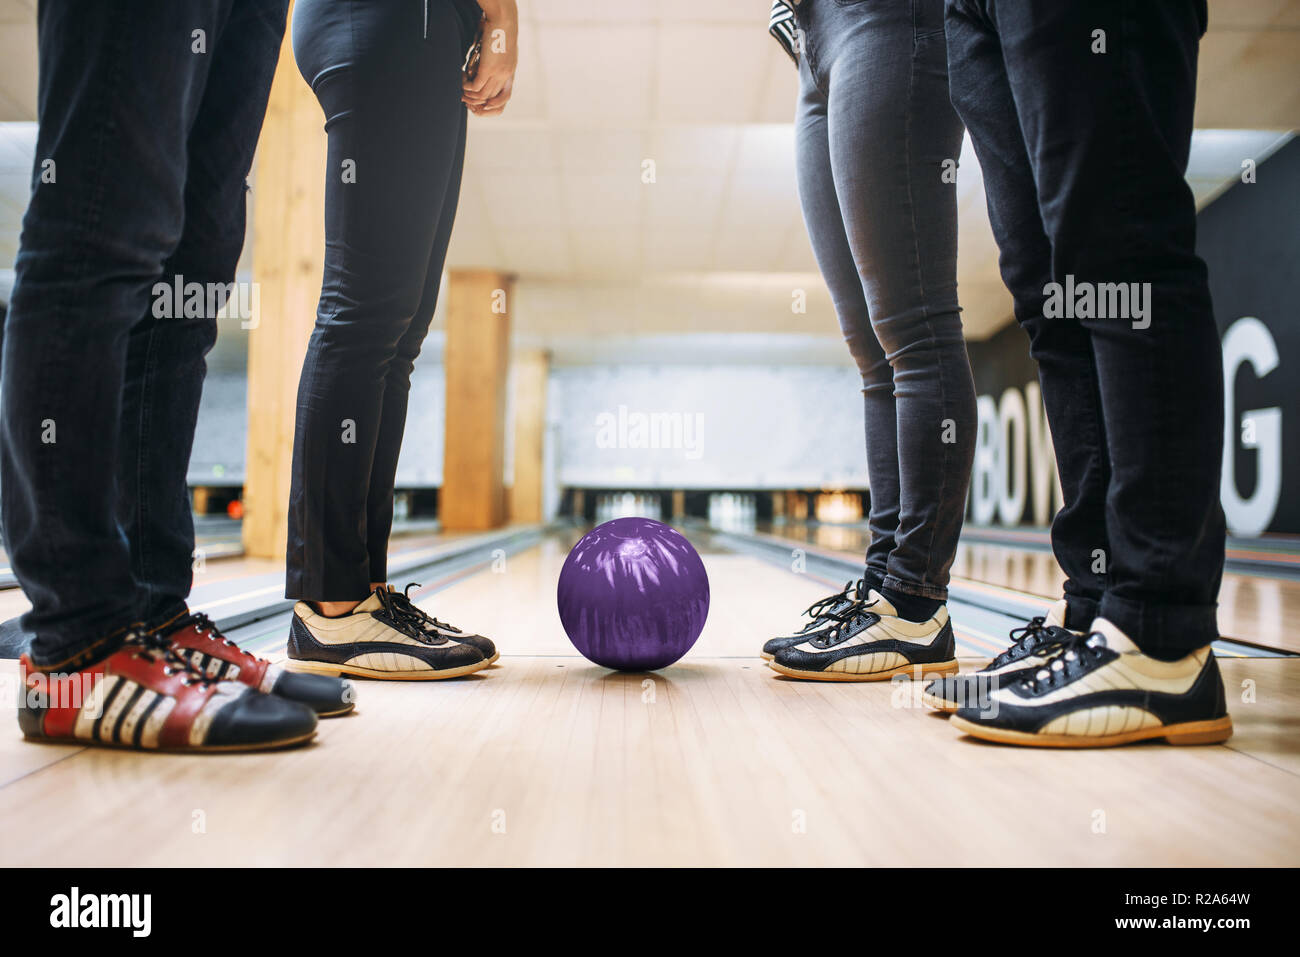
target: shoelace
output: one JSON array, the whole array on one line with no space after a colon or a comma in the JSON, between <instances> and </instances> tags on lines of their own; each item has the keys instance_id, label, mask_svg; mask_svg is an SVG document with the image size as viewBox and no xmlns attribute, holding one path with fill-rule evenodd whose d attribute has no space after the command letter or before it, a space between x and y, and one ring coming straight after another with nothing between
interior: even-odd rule
<instances>
[{"instance_id":1,"label":"shoelace","mask_svg":"<svg viewBox=\"0 0 1300 957\"><path fill-rule=\"evenodd\" d=\"M1105 638L1100 632L1084 633L1067 632L1058 649L1049 657L1044 666L1025 679L1025 684L1035 693L1040 687L1056 687L1082 674L1092 662L1099 658L1107 647Z\"/></svg>"},{"instance_id":2,"label":"shoelace","mask_svg":"<svg viewBox=\"0 0 1300 957\"><path fill-rule=\"evenodd\" d=\"M153 662L162 662L164 666L164 674L168 676L178 673L184 674L183 684L187 687L196 684L205 687L216 682L215 678L209 676L195 665L176 648L166 636L155 632L151 633L141 630L128 635L125 644L135 646L134 656Z\"/></svg>"},{"instance_id":3,"label":"shoelace","mask_svg":"<svg viewBox=\"0 0 1300 957\"><path fill-rule=\"evenodd\" d=\"M1045 616L1035 616L1024 626L1011 630L1009 635L1013 640L1012 646L998 654L991 663L992 667L1000 667L1025 657L1030 653L1035 651L1042 652L1049 651L1069 639L1074 633L1060 627L1047 625Z\"/></svg>"},{"instance_id":4,"label":"shoelace","mask_svg":"<svg viewBox=\"0 0 1300 957\"><path fill-rule=\"evenodd\" d=\"M386 588L375 589L384 610L383 612L372 612L373 615L400 632L425 644L433 644L438 640L445 640L435 633L431 634L424 626L421 615L416 615L417 610L405 593L391 592Z\"/></svg>"},{"instance_id":5,"label":"shoelace","mask_svg":"<svg viewBox=\"0 0 1300 957\"><path fill-rule=\"evenodd\" d=\"M865 595L860 590L857 597L847 606L837 611L832 610L823 613L823 619L836 622L824 635L811 640L813 644L822 647L828 646L838 640L844 627L859 619L865 611L876 604L876 600L868 601Z\"/></svg>"},{"instance_id":6,"label":"shoelace","mask_svg":"<svg viewBox=\"0 0 1300 957\"><path fill-rule=\"evenodd\" d=\"M449 623L442 621L426 612L417 606L409 596L410 589L422 587L419 583L411 582L406 585L403 592L391 592L390 594L396 607L426 631L431 628L462 635L463 630Z\"/></svg>"},{"instance_id":7,"label":"shoelace","mask_svg":"<svg viewBox=\"0 0 1300 957\"><path fill-rule=\"evenodd\" d=\"M256 656L242 648L222 633L212 620L204 613L190 613L173 624L166 632L167 636L188 626L192 626L199 632L207 635L211 638L222 643L239 653L242 657L256 661Z\"/></svg>"},{"instance_id":8,"label":"shoelace","mask_svg":"<svg viewBox=\"0 0 1300 957\"><path fill-rule=\"evenodd\" d=\"M842 591L816 601L805 610L804 615L816 620L826 616L826 612L849 600L849 594L858 595L864 591L863 581L860 579L856 581L851 580L846 583Z\"/></svg>"}]
</instances>

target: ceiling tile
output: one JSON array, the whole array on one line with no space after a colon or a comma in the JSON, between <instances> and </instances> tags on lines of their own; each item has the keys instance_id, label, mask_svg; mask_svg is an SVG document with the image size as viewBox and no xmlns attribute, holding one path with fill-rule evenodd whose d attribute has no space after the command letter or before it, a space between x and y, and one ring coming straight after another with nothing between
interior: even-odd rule
<instances>
[{"instance_id":1,"label":"ceiling tile","mask_svg":"<svg viewBox=\"0 0 1300 957\"><path fill-rule=\"evenodd\" d=\"M659 122L697 122L730 123L753 116L761 92L765 73L765 43L769 41L762 27L686 23L674 21L663 26L658 53L658 80L654 117Z\"/></svg>"},{"instance_id":2,"label":"ceiling tile","mask_svg":"<svg viewBox=\"0 0 1300 957\"><path fill-rule=\"evenodd\" d=\"M643 219L643 193L655 186L643 184L634 170L626 173L602 173L586 175L575 173L565 173L562 178L563 197L567 223L577 231L599 227L639 225Z\"/></svg>"},{"instance_id":3,"label":"ceiling tile","mask_svg":"<svg viewBox=\"0 0 1300 957\"><path fill-rule=\"evenodd\" d=\"M489 222L499 233L522 227L554 228L564 221L564 206L560 198L560 177L558 173L543 170L534 172L474 171L470 174L480 186Z\"/></svg>"}]
</instances>

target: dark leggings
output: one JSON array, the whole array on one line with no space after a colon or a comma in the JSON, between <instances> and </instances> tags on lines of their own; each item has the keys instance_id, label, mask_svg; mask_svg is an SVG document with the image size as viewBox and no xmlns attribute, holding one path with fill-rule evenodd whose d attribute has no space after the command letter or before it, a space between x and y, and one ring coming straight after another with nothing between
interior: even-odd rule
<instances>
[{"instance_id":1,"label":"dark leggings","mask_svg":"<svg viewBox=\"0 0 1300 957\"><path fill-rule=\"evenodd\" d=\"M457 204L465 143L466 111L461 101L461 65L471 40L477 6L464 0L298 0L291 29L297 66L323 106L328 136L325 215L326 248L321 298L299 385L288 524L286 597L333 601L365 598L371 582L385 582L387 549L393 514L393 490L407 410L410 374L432 317Z\"/></svg>"},{"instance_id":2,"label":"dark leggings","mask_svg":"<svg viewBox=\"0 0 1300 957\"><path fill-rule=\"evenodd\" d=\"M945 600L962 522L975 447L976 396L961 326L956 288L957 210L955 187L942 173L961 151L962 126L949 102L942 0L892 0L848 4L826 0L805 0L796 10L804 51L800 59L800 96L794 130L800 199L814 254L834 303L847 345L861 372L865 407L866 454L871 497L866 573L896 598L899 593L934 600Z\"/></svg>"}]
</instances>

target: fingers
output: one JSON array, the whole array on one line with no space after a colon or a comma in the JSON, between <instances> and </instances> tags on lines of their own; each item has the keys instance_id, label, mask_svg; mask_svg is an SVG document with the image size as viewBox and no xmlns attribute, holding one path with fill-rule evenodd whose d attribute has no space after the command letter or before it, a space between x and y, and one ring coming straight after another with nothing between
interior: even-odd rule
<instances>
[{"instance_id":1,"label":"fingers","mask_svg":"<svg viewBox=\"0 0 1300 957\"><path fill-rule=\"evenodd\" d=\"M471 111L476 115L481 116L494 115L502 113L512 94L512 83L507 83L505 87L500 93L476 106L470 106Z\"/></svg>"},{"instance_id":2,"label":"fingers","mask_svg":"<svg viewBox=\"0 0 1300 957\"><path fill-rule=\"evenodd\" d=\"M480 107L469 108L475 116L484 116L497 115L503 113L509 98L504 97Z\"/></svg>"},{"instance_id":3,"label":"fingers","mask_svg":"<svg viewBox=\"0 0 1300 957\"><path fill-rule=\"evenodd\" d=\"M493 100L474 110L475 115L481 116L496 115L503 112L509 100L509 96L502 96Z\"/></svg>"},{"instance_id":4,"label":"fingers","mask_svg":"<svg viewBox=\"0 0 1300 957\"><path fill-rule=\"evenodd\" d=\"M490 76L481 76L471 85L467 79L463 85L463 99L485 101L491 99L500 93L508 80L508 77L502 75Z\"/></svg>"},{"instance_id":5,"label":"fingers","mask_svg":"<svg viewBox=\"0 0 1300 957\"><path fill-rule=\"evenodd\" d=\"M482 107L506 93L508 99L508 91L511 85L508 77L497 77L490 83L480 90L464 90L462 94L462 101L472 108Z\"/></svg>"},{"instance_id":6,"label":"fingers","mask_svg":"<svg viewBox=\"0 0 1300 957\"><path fill-rule=\"evenodd\" d=\"M474 78L464 77L462 83L463 91L467 93L482 94L489 98L499 92L501 87L509 77L509 72L505 70L495 70L480 65L479 71Z\"/></svg>"},{"instance_id":7,"label":"fingers","mask_svg":"<svg viewBox=\"0 0 1300 957\"><path fill-rule=\"evenodd\" d=\"M468 105L481 105L494 98L499 95L503 91L503 87L495 87L481 93L475 93L463 94L462 99Z\"/></svg>"}]
</instances>

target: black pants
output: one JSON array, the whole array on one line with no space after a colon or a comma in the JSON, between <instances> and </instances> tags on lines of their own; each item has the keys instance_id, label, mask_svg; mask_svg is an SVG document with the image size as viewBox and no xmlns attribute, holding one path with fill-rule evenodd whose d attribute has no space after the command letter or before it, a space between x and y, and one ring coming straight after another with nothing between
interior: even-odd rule
<instances>
[{"instance_id":1,"label":"black pants","mask_svg":"<svg viewBox=\"0 0 1300 957\"><path fill-rule=\"evenodd\" d=\"M350 0L298 0L291 29L297 64L324 108L328 138L325 223L326 245L322 297L299 384L287 545L287 597L326 600L362 599L371 582L386 581L386 555L393 514L393 489L406 418L410 374L432 318L458 199L465 142L466 110L461 101L461 67L476 21L477 5L460 0L391 0L381 3Z\"/></svg>"},{"instance_id":2,"label":"black pants","mask_svg":"<svg viewBox=\"0 0 1300 957\"><path fill-rule=\"evenodd\" d=\"M3 522L8 557L33 609L24 616L36 664L51 667L109 653L112 635L135 621L163 618L183 608L191 587L194 535L186 477L205 368L217 331L215 307L197 313L165 308L177 279L213 290L223 300L236 268L245 235L245 183L262 123L285 24L287 0L135 0L126 4L43 0L39 7L39 129L31 200L26 212L4 339L2 416Z\"/></svg>"},{"instance_id":3,"label":"black pants","mask_svg":"<svg viewBox=\"0 0 1300 957\"><path fill-rule=\"evenodd\" d=\"M1086 629L1095 614L1108 618L1154 657L1175 658L1218 637L1215 610L1224 557L1224 520L1219 498L1224 422L1222 360L1203 263L1195 253L1195 207L1184 177L1192 128L1198 42L1205 29L1205 0L1055 0L947 0L946 27L952 100L972 137L981 166L1003 274L1036 361L1066 502L1052 527L1053 549L1065 573L1070 627ZM1108 284L1150 283L1147 318L1060 316L1049 282L1081 290Z\"/></svg>"}]
</instances>

